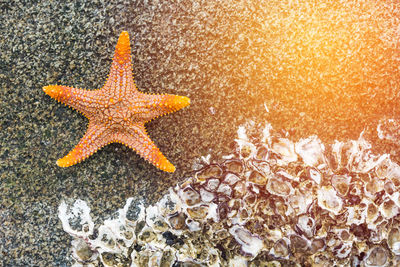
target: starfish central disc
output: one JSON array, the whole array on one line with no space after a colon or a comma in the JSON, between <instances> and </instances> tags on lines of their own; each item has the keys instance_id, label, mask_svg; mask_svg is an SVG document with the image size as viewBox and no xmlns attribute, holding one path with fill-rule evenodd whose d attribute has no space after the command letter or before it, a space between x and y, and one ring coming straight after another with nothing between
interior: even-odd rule
<instances>
[{"instance_id":1,"label":"starfish central disc","mask_svg":"<svg viewBox=\"0 0 400 267\"><path fill-rule=\"evenodd\" d=\"M120 35L115 51L108 79L101 89L89 90L59 85L51 85L43 87L44 92L53 98L75 109L83 114L90 120L87 131L75 148L64 157L57 161L57 165L61 167L68 167L80 162L88 157L107 144L117 142L126 145L134 150L145 159L163 171L174 172L175 168L158 149L147 134L145 127L145 123L160 116L176 111L189 105L191 100L186 97L167 94L157 95L141 93L136 87L132 73L130 41L128 33L124 31Z\"/></svg>"}]
</instances>

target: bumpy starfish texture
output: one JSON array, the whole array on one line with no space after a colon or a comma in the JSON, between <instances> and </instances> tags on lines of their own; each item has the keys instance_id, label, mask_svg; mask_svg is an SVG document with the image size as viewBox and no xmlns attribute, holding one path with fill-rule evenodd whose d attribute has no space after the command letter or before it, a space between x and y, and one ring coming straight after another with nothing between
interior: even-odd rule
<instances>
[{"instance_id":1,"label":"bumpy starfish texture","mask_svg":"<svg viewBox=\"0 0 400 267\"><path fill-rule=\"evenodd\" d=\"M97 90L88 90L58 85L51 85L43 87L44 92L53 98L75 109L83 114L90 120L87 131L76 147L65 156L57 161L57 165L61 167L68 167L80 162L88 157L107 144L114 142L119 142L133 149L142 157L163 171L174 172L175 168L158 149L147 134L145 127L145 123L157 117L176 111L189 105L191 100L186 97L166 94L160 95L152 95L139 92L135 84L132 73L130 40L128 33L124 31L120 35L116 48L109 76L104 86Z\"/></svg>"}]
</instances>

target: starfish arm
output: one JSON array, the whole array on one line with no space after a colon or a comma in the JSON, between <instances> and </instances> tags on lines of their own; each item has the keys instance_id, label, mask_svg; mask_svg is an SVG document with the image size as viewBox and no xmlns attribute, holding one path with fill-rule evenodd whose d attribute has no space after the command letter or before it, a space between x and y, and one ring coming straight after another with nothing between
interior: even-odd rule
<instances>
[{"instance_id":1,"label":"starfish arm","mask_svg":"<svg viewBox=\"0 0 400 267\"><path fill-rule=\"evenodd\" d=\"M143 158L151 163L158 168L164 171L169 172L174 172L175 168L166 158L160 151L153 142L148 135L144 126L136 126L130 127L127 131L125 135L120 135L116 141L121 143L129 147L137 152Z\"/></svg>"},{"instance_id":2,"label":"starfish arm","mask_svg":"<svg viewBox=\"0 0 400 267\"><path fill-rule=\"evenodd\" d=\"M82 161L91 155L104 146L112 142L111 133L103 127L99 127L89 122L89 126L87 131L80 141L73 150L69 152L66 156L58 160L57 161L57 165L61 167L68 167L78 163Z\"/></svg>"},{"instance_id":3,"label":"starfish arm","mask_svg":"<svg viewBox=\"0 0 400 267\"><path fill-rule=\"evenodd\" d=\"M77 110L83 114L87 117L95 110L97 104L97 99L96 94L98 94L99 90L88 90L77 88L59 85L50 85L43 87L44 92L53 98L60 102L73 108Z\"/></svg>"},{"instance_id":4,"label":"starfish arm","mask_svg":"<svg viewBox=\"0 0 400 267\"><path fill-rule=\"evenodd\" d=\"M144 121L149 121L156 118L179 110L189 105L190 105L190 99L187 97L168 94L159 95L143 94L144 102L147 103L146 108L141 115Z\"/></svg>"},{"instance_id":5,"label":"starfish arm","mask_svg":"<svg viewBox=\"0 0 400 267\"><path fill-rule=\"evenodd\" d=\"M104 86L105 89L114 88L119 88L119 95L123 95L126 90L137 91L137 89L133 79L132 71L131 56L131 51L129 38L129 34L124 30L120 35L117 43L113 60L108 78Z\"/></svg>"}]
</instances>

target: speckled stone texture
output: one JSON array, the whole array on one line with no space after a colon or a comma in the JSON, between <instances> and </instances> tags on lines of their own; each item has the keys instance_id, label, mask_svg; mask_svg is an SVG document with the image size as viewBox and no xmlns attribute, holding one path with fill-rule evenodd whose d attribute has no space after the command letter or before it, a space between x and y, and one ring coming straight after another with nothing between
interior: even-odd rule
<instances>
[{"instance_id":1,"label":"speckled stone texture","mask_svg":"<svg viewBox=\"0 0 400 267\"><path fill-rule=\"evenodd\" d=\"M147 203L154 203L167 188L190 174L196 158L211 153L213 159L231 153L237 127L248 119L271 122L274 128L288 131L295 139L316 133L324 143L351 138L356 139L362 130L378 152L389 152L397 161L400 147L379 141L376 136L376 125L381 118L398 118L400 109L400 3L396 1L255 1L102 1L14 1L0 1L0 266L69 266L69 238L62 230L57 214L57 208L62 198L80 198L89 202L94 216L99 221L103 220L102 214L109 214L124 204L127 197L132 196ZM124 30L128 31L132 39L133 66L137 87L144 92L181 94L192 98L190 107L147 124L150 136L164 154L178 168L174 174L163 173L147 163L127 147L117 144L109 145L82 163L66 169L57 167L54 161L68 152L85 132L87 121L82 115L55 102L42 92L42 86L56 83L92 89L101 87L105 81L119 34Z\"/></svg>"}]
</instances>

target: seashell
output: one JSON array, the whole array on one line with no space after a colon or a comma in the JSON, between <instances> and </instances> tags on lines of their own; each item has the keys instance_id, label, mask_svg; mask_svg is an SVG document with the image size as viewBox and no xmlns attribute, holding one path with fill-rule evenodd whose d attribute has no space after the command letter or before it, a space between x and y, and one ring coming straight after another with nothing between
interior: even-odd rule
<instances>
[{"instance_id":1,"label":"seashell","mask_svg":"<svg viewBox=\"0 0 400 267\"><path fill-rule=\"evenodd\" d=\"M248 261L246 257L240 256L236 256L230 259L229 260L228 266L237 267L247 267L248 265Z\"/></svg>"},{"instance_id":2,"label":"seashell","mask_svg":"<svg viewBox=\"0 0 400 267\"><path fill-rule=\"evenodd\" d=\"M207 189L207 190L212 192L216 192L217 189L220 183L220 180L215 178L210 178L212 179L208 179L205 184L205 189Z\"/></svg>"},{"instance_id":3,"label":"seashell","mask_svg":"<svg viewBox=\"0 0 400 267\"><path fill-rule=\"evenodd\" d=\"M188 207L186 211L187 211L188 218L189 217L194 220L199 221L205 222L208 219L212 219L216 222L218 221L217 212L217 204L213 203L209 203L207 204L203 204L193 207Z\"/></svg>"},{"instance_id":4,"label":"seashell","mask_svg":"<svg viewBox=\"0 0 400 267\"><path fill-rule=\"evenodd\" d=\"M314 195L313 197L312 193L313 191L311 187L309 191L309 192L310 193L306 194L301 193L299 189L294 190L294 192L291 196L290 198L286 199L286 203L290 205L290 207L294 209L296 213L296 214L300 214L307 213L309 208L313 202Z\"/></svg>"},{"instance_id":5,"label":"seashell","mask_svg":"<svg viewBox=\"0 0 400 267\"><path fill-rule=\"evenodd\" d=\"M306 236L308 238L310 238L314 236L315 232L315 221L313 218L306 214L302 214L297 217L297 221L296 228L298 230L299 234Z\"/></svg>"},{"instance_id":6,"label":"seashell","mask_svg":"<svg viewBox=\"0 0 400 267\"><path fill-rule=\"evenodd\" d=\"M317 167L321 166L321 167L327 163L325 163L324 150L325 150L324 146L318 138L317 136L312 136L305 139L300 139L295 145L295 151L302 159L306 166Z\"/></svg>"},{"instance_id":7,"label":"seashell","mask_svg":"<svg viewBox=\"0 0 400 267\"><path fill-rule=\"evenodd\" d=\"M290 242L288 238L282 238L275 242L269 253L271 255L276 258L288 259L289 257L290 252L289 245Z\"/></svg>"},{"instance_id":8,"label":"seashell","mask_svg":"<svg viewBox=\"0 0 400 267\"><path fill-rule=\"evenodd\" d=\"M325 238L316 238L312 240L310 246L310 253L313 254L314 254L320 251L325 251L323 250L327 247L326 246Z\"/></svg>"},{"instance_id":9,"label":"seashell","mask_svg":"<svg viewBox=\"0 0 400 267\"><path fill-rule=\"evenodd\" d=\"M240 221L239 211L243 205L243 201L238 199L231 199L228 203L228 212L227 216L232 224L242 224L241 219Z\"/></svg>"},{"instance_id":10,"label":"seashell","mask_svg":"<svg viewBox=\"0 0 400 267\"><path fill-rule=\"evenodd\" d=\"M292 186L289 182L280 180L276 178L272 178L267 181L266 189L270 194L279 196L286 197L293 194L294 190Z\"/></svg>"},{"instance_id":11,"label":"seashell","mask_svg":"<svg viewBox=\"0 0 400 267\"><path fill-rule=\"evenodd\" d=\"M229 229L229 233L235 238L236 242L240 244L241 246L242 251L252 256L253 257L257 256L264 247L264 244L262 240L257 236L252 234L250 231L246 229L241 226L235 225Z\"/></svg>"},{"instance_id":12,"label":"seashell","mask_svg":"<svg viewBox=\"0 0 400 267\"><path fill-rule=\"evenodd\" d=\"M299 191L296 193L303 196L307 196L311 194L314 196L316 195L316 188L315 183L310 180L307 180L300 182L296 187L295 191Z\"/></svg>"},{"instance_id":13,"label":"seashell","mask_svg":"<svg viewBox=\"0 0 400 267\"><path fill-rule=\"evenodd\" d=\"M349 193L351 177L347 175L333 175L331 178L331 183L339 195L343 197L347 195L348 191Z\"/></svg>"},{"instance_id":14,"label":"seashell","mask_svg":"<svg viewBox=\"0 0 400 267\"><path fill-rule=\"evenodd\" d=\"M333 255L338 258L341 259L347 258L350 254L351 253L352 245L353 242L340 242L339 244L334 246L332 250Z\"/></svg>"},{"instance_id":15,"label":"seashell","mask_svg":"<svg viewBox=\"0 0 400 267\"><path fill-rule=\"evenodd\" d=\"M384 183L382 180L376 179L372 179L371 181L367 182L365 186L364 187L364 191L365 195L373 200L376 198L376 194L381 191L384 190Z\"/></svg>"},{"instance_id":16,"label":"seashell","mask_svg":"<svg viewBox=\"0 0 400 267\"><path fill-rule=\"evenodd\" d=\"M346 225L359 224L361 224L365 222L365 220L366 212L364 212L367 206L365 204L361 206L352 206L346 207L347 213Z\"/></svg>"},{"instance_id":17,"label":"seashell","mask_svg":"<svg viewBox=\"0 0 400 267\"><path fill-rule=\"evenodd\" d=\"M350 184L350 190L346 198L347 201L353 205L358 205L361 201L360 196L363 196L364 189L364 185L362 182L358 181L355 181Z\"/></svg>"},{"instance_id":18,"label":"seashell","mask_svg":"<svg viewBox=\"0 0 400 267\"><path fill-rule=\"evenodd\" d=\"M162 251L162 255L159 261L156 262L160 264L158 265L161 267L170 267L174 266L176 259L175 255L175 251L172 249L165 249ZM152 266L154 265L150 265L148 266Z\"/></svg>"},{"instance_id":19,"label":"seashell","mask_svg":"<svg viewBox=\"0 0 400 267\"><path fill-rule=\"evenodd\" d=\"M203 188L200 188L200 192L201 200L204 202L210 202L214 200L216 196L215 195L215 194Z\"/></svg>"},{"instance_id":20,"label":"seashell","mask_svg":"<svg viewBox=\"0 0 400 267\"><path fill-rule=\"evenodd\" d=\"M400 255L400 231L399 227L393 227L390 231L388 235L388 239L387 240L388 246L393 253L398 256Z\"/></svg>"},{"instance_id":21,"label":"seashell","mask_svg":"<svg viewBox=\"0 0 400 267\"><path fill-rule=\"evenodd\" d=\"M247 183L247 187L246 189L250 192L254 193L255 194L260 194L261 187L259 185L252 183Z\"/></svg>"},{"instance_id":22,"label":"seashell","mask_svg":"<svg viewBox=\"0 0 400 267\"><path fill-rule=\"evenodd\" d=\"M128 198L124 207L122 210L119 210L120 216L120 218L129 221L129 222L134 224L145 219L145 208L142 204L136 205L138 204L133 201L133 198Z\"/></svg>"},{"instance_id":23,"label":"seashell","mask_svg":"<svg viewBox=\"0 0 400 267\"><path fill-rule=\"evenodd\" d=\"M217 193L222 194L226 196L231 196L232 192L232 188L227 184L223 183L221 183L218 188L217 191Z\"/></svg>"},{"instance_id":24,"label":"seashell","mask_svg":"<svg viewBox=\"0 0 400 267\"><path fill-rule=\"evenodd\" d=\"M270 152L267 146L265 145L261 145L257 150L254 158L259 161L267 161L269 157Z\"/></svg>"},{"instance_id":25,"label":"seashell","mask_svg":"<svg viewBox=\"0 0 400 267\"><path fill-rule=\"evenodd\" d=\"M354 238L353 239L358 241L367 240L370 238L370 234L371 232L367 227L365 223L357 225L356 224L352 224L349 229L350 231L354 236Z\"/></svg>"},{"instance_id":26,"label":"seashell","mask_svg":"<svg viewBox=\"0 0 400 267\"><path fill-rule=\"evenodd\" d=\"M371 231L369 240L371 243L378 244L382 242L385 238L383 233L381 229L379 229L377 225L375 228L368 225L368 229L369 229L373 230Z\"/></svg>"},{"instance_id":27,"label":"seashell","mask_svg":"<svg viewBox=\"0 0 400 267\"><path fill-rule=\"evenodd\" d=\"M353 236L349 231L347 228L337 228L333 230L333 231L337 237L338 238L342 241L352 241Z\"/></svg>"},{"instance_id":28,"label":"seashell","mask_svg":"<svg viewBox=\"0 0 400 267\"><path fill-rule=\"evenodd\" d=\"M363 217L365 217L365 220L367 224L370 229L374 229L375 227L374 223L378 217L379 215L379 210L375 203L371 201L364 199L362 203L366 206L365 207L363 210Z\"/></svg>"},{"instance_id":29,"label":"seashell","mask_svg":"<svg viewBox=\"0 0 400 267\"><path fill-rule=\"evenodd\" d=\"M257 148L254 144L250 142L248 138L244 128L239 127L238 132L238 139L235 139L237 146L236 151L239 156L241 159L245 159L254 158L257 152Z\"/></svg>"},{"instance_id":30,"label":"seashell","mask_svg":"<svg viewBox=\"0 0 400 267\"><path fill-rule=\"evenodd\" d=\"M287 171L281 169L277 171L276 170L275 176L281 179L285 180L294 181L298 182L299 181L299 177L295 176L292 175L287 172Z\"/></svg>"},{"instance_id":31,"label":"seashell","mask_svg":"<svg viewBox=\"0 0 400 267\"><path fill-rule=\"evenodd\" d=\"M290 244L290 248L293 254L294 253L303 253L309 250L309 241L299 235L293 234L289 236Z\"/></svg>"},{"instance_id":32,"label":"seashell","mask_svg":"<svg viewBox=\"0 0 400 267\"><path fill-rule=\"evenodd\" d=\"M137 240L145 243L148 243L158 238L156 234L151 227L147 226L145 227L144 227L138 235L137 238Z\"/></svg>"},{"instance_id":33,"label":"seashell","mask_svg":"<svg viewBox=\"0 0 400 267\"><path fill-rule=\"evenodd\" d=\"M338 215L342 209L343 202L340 197L337 196L335 191L332 187L328 186L323 186L317 190L317 194L318 204L321 208L333 213L334 215Z\"/></svg>"},{"instance_id":34,"label":"seashell","mask_svg":"<svg viewBox=\"0 0 400 267\"><path fill-rule=\"evenodd\" d=\"M265 185L267 183L268 179L266 176L255 170L252 170L250 174L248 180L253 183L260 185Z\"/></svg>"},{"instance_id":35,"label":"seashell","mask_svg":"<svg viewBox=\"0 0 400 267\"><path fill-rule=\"evenodd\" d=\"M361 132L359 139L355 141L351 141L346 144L346 150L342 151L342 155L344 154L345 161L347 161L347 166L346 166L349 171L360 173L366 173L378 166L379 166L381 162L388 158L388 154L386 154L379 156L372 155L370 150L371 146L363 137Z\"/></svg>"},{"instance_id":36,"label":"seashell","mask_svg":"<svg viewBox=\"0 0 400 267\"><path fill-rule=\"evenodd\" d=\"M62 201L58 209L58 216L61 221L64 230L72 235L83 238L87 238L88 236L93 234L94 227L94 223L90 215L90 209L85 201L78 199L71 205L67 205L66 201Z\"/></svg>"},{"instance_id":37,"label":"seashell","mask_svg":"<svg viewBox=\"0 0 400 267\"><path fill-rule=\"evenodd\" d=\"M148 266L152 266L157 267L161 266L161 260L163 255L162 251L155 251L155 253L154 251L150 257L149 256L148 262Z\"/></svg>"},{"instance_id":38,"label":"seashell","mask_svg":"<svg viewBox=\"0 0 400 267\"><path fill-rule=\"evenodd\" d=\"M160 215L166 217L170 215L181 211L181 201L176 193L171 189L170 188L169 194L164 195L164 196L159 202L158 207L158 211Z\"/></svg>"},{"instance_id":39,"label":"seashell","mask_svg":"<svg viewBox=\"0 0 400 267\"><path fill-rule=\"evenodd\" d=\"M396 192L396 189L394 183L391 181L385 181L384 184L384 189L386 193L386 194L391 195L395 192Z\"/></svg>"},{"instance_id":40,"label":"seashell","mask_svg":"<svg viewBox=\"0 0 400 267\"><path fill-rule=\"evenodd\" d=\"M367 255L363 261L363 266L368 267L381 267L388 266L389 264L389 256L387 250L380 246L379 246L371 248L368 252Z\"/></svg>"},{"instance_id":41,"label":"seashell","mask_svg":"<svg viewBox=\"0 0 400 267\"><path fill-rule=\"evenodd\" d=\"M399 214L400 211L398 206L396 205L394 201L389 198L386 198L379 207L379 210L382 215L383 216L387 219L390 219Z\"/></svg>"},{"instance_id":42,"label":"seashell","mask_svg":"<svg viewBox=\"0 0 400 267\"><path fill-rule=\"evenodd\" d=\"M279 165L284 166L291 162L297 161L298 157L295 151L295 147L293 142L286 138L279 138L273 142L272 145L271 150L278 156L277 163Z\"/></svg>"},{"instance_id":43,"label":"seashell","mask_svg":"<svg viewBox=\"0 0 400 267\"><path fill-rule=\"evenodd\" d=\"M200 223L190 218L186 218L185 223L189 230L189 231L193 232L202 230L201 229L201 227Z\"/></svg>"},{"instance_id":44,"label":"seashell","mask_svg":"<svg viewBox=\"0 0 400 267\"><path fill-rule=\"evenodd\" d=\"M308 178L315 182L316 184L320 185L322 180L322 175L320 171L318 169L314 168L307 168L306 173Z\"/></svg>"},{"instance_id":45,"label":"seashell","mask_svg":"<svg viewBox=\"0 0 400 267\"><path fill-rule=\"evenodd\" d=\"M290 212L289 208L286 204L286 203L280 201L276 201L278 202L275 202L275 206L274 208L275 214L282 216L283 218L290 214Z\"/></svg>"},{"instance_id":46,"label":"seashell","mask_svg":"<svg viewBox=\"0 0 400 267\"><path fill-rule=\"evenodd\" d=\"M160 216L159 209L157 206L151 206L146 209L146 224L153 229L154 232L159 233L166 231L168 229L168 225L162 216Z\"/></svg>"},{"instance_id":47,"label":"seashell","mask_svg":"<svg viewBox=\"0 0 400 267\"><path fill-rule=\"evenodd\" d=\"M390 159L391 158L388 158L384 160L377 165L374 171L378 178L382 179L386 179L388 176L389 171L392 167L393 165L396 166L397 164L392 162Z\"/></svg>"},{"instance_id":48,"label":"seashell","mask_svg":"<svg viewBox=\"0 0 400 267\"><path fill-rule=\"evenodd\" d=\"M237 182L241 180L241 178L237 175L233 173L232 173L229 172L224 175L224 181L226 184L233 185L237 183Z\"/></svg>"},{"instance_id":49,"label":"seashell","mask_svg":"<svg viewBox=\"0 0 400 267\"><path fill-rule=\"evenodd\" d=\"M386 172L386 178L389 178L393 183L396 188L400 187L400 166L397 164L393 162L390 162L387 168L388 168Z\"/></svg>"},{"instance_id":50,"label":"seashell","mask_svg":"<svg viewBox=\"0 0 400 267\"><path fill-rule=\"evenodd\" d=\"M400 192L398 191L394 192L393 194L389 195L386 196L389 197L396 205L396 206L400 207Z\"/></svg>"},{"instance_id":51,"label":"seashell","mask_svg":"<svg viewBox=\"0 0 400 267\"><path fill-rule=\"evenodd\" d=\"M265 161L249 160L248 163L248 169L257 171L261 173L263 175L267 177L269 177L273 175L273 171L272 173L270 162ZM250 175L246 175L247 178Z\"/></svg>"},{"instance_id":52,"label":"seashell","mask_svg":"<svg viewBox=\"0 0 400 267\"><path fill-rule=\"evenodd\" d=\"M187 208L187 213L189 217L195 220L202 220L206 218L208 214L208 205L203 205L205 204L198 206L190 208Z\"/></svg>"},{"instance_id":53,"label":"seashell","mask_svg":"<svg viewBox=\"0 0 400 267\"><path fill-rule=\"evenodd\" d=\"M100 253L106 252L113 253L128 253L128 247L132 245L136 237L134 231L135 223L129 222L126 217L129 210L131 210L131 203L132 199L129 199L123 209L119 209L117 213L118 217L105 220L103 225L98 228L97 238L91 241L91 246L96 247ZM145 212L143 210L141 207L138 215L138 219L144 219L141 214Z\"/></svg>"},{"instance_id":54,"label":"seashell","mask_svg":"<svg viewBox=\"0 0 400 267\"><path fill-rule=\"evenodd\" d=\"M105 267L123 266L129 262L127 259L120 258L118 254L117 254L106 252L102 253L101 253L100 257L101 261Z\"/></svg>"},{"instance_id":55,"label":"seashell","mask_svg":"<svg viewBox=\"0 0 400 267\"><path fill-rule=\"evenodd\" d=\"M234 186L233 191L233 197L236 198L240 198L244 196L247 192L246 185L244 183L240 182L239 182Z\"/></svg>"},{"instance_id":56,"label":"seashell","mask_svg":"<svg viewBox=\"0 0 400 267\"><path fill-rule=\"evenodd\" d=\"M377 226L374 227L376 228L370 227L368 224L368 228L372 230L370 234L370 241L373 243L378 244L382 244L384 243L380 243L385 240L385 243L388 239L388 235L392 227L392 224L390 220L384 220L380 215L375 222L372 224Z\"/></svg>"},{"instance_id":57,"label":"seashell","mask_svg":"<svg viewBox=\"0 0 400 267\"><path fill-rule=\"evenodd\" d=\"M169 217L168 222L172 229L176 230L180 230L184 229L186 225L185 224L186 217L185 217L184 213L178 213Z\"/></svg>"},{"instance_id":58,"label":"seashell","mask_svg":"<svg viewBox=\"0 0 400 267\"><path fill-rule=\"evenodd\" d=\"M328 154L329 161L330 167L333 170L340 170L346 168L348 159L347 160L346 155L344 152L349 146L350 145L342 142L336 141L332 144L330 154Z\"/></svg>"},{"instance_id":59,"label":"seashell","mask_svg":"<svg viewBox=\"0 0 400 267\"><path fill-rule=\"evenodd\" d=\"M226 159L222 164L222 166L224 166L226 170L226 171L238 174L241 174L243 171L245 167L244 168L244 164L242 160L234 159Z\"/></svg>"},{"instance_id":60,"label":"seashell","mask_svg":"<svg viewBox=\"0 0 400 267\"><path fill-rule=\"evenodd\" d=\"M189 186L179 191L180 198L181 198L186 205L191 206L198 204L201 200L200 194L196 191L190 186Z\"/></svg>"},{"instance_id":61,"label":"seashell","mask_svg":"<svg viewBox=\"0 0 400 267\"><path fill-rule=\"evenodd\" d=\"M228 214L230 210L229 211L229 207L227 203L228 202L222 202L218 204L217 213L219 220L224 220L228 218Z\"/></svg>"},{"instance_id":62,"label":"seashell","mask_svg":"<svg viewBox=\"0 0 400 267\"><path fill-rule=\"evenodd\" d=\"M245 204L246 204L247 207L253 207L257 204L258 200L257 195L253 193L249 192L249 193L245 195L243 199Z\"/></svg>"},{"instance_id":63,"label":"seashell","mask_svg":"<svg viewBox=\"0 0 400 267\"><path fill-rule=\"evenodd\" d=\"M210 164L199 170L195 173L195 178L199 181L203 181L212 177L217 178L218 178L222 175L223 171L222 169L219 165L215 164Z\"/></svg>"},{"instance_id":64,"label":"seashell","mask_svg":"<svg viewBox=\"0 0 400 267\"><path fill-rule=\"evenodd\" d=\"M238 215L238 219L236 224L240 225L244 225L247 222L253 218L253 211L250 209L246 207L240 209Z\"/></svg>"},{"instance_id":65,"label":"seashell","mask_svg":"<svg viewBox=\"0 0 400 267\"><path fill-rule=\"evenodd\" d=\"M241 199L231 199L228 203L228 208L229 206L230 210L234 210L237 211L244 206L244 201Z\"/></svg>"},{"instance_id":66,"label":"seashell","mask_svg":"<svg viewBox=\"0 0 400 267\"><path fill-rule=\"evenodd\" d=\"M320 267L335 266L335 260L331 258L333 257L327 253L321 252L312 256L312 267Z\"/></svg>"},{"instance_id":67,"label":"seashell","mask_svg":"<svg viewBox=\"0 0 400 267\"><path fill-rule=\"evenodd\" d=\"M98 252L90 247L89 244L82 239L78 238L71 241L72 249L72 254L74 258L78 261L83 263L86 262L94 261L98 256Z\"/></svg>"}]
</instances>

